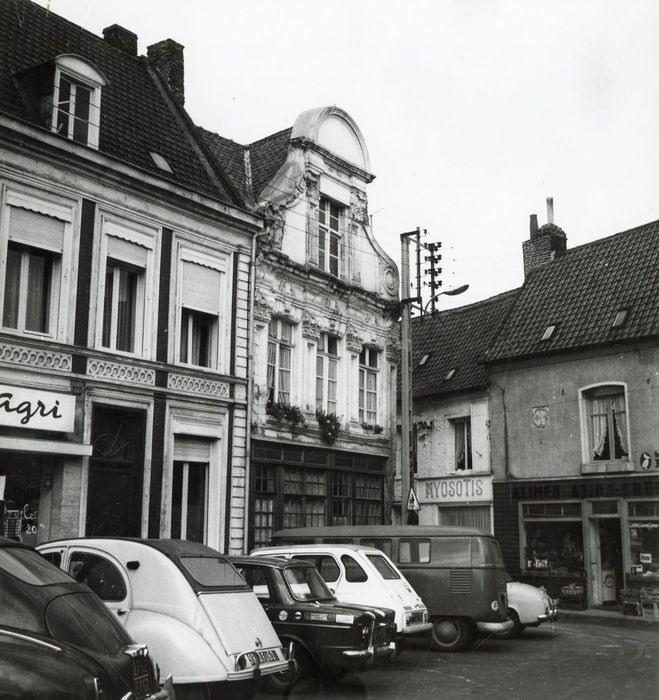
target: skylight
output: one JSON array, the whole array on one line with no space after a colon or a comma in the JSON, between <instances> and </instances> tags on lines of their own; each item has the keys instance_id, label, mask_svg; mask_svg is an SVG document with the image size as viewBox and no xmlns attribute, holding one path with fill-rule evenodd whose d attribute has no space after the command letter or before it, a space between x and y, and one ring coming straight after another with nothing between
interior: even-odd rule
<instances>
[{"instance_id":1,"label":"skylight","mask_svg":"<svg viewBox=\"0 0 659 700\"><path fill-rule=\"evenodd\" d=\"M541 341L546 341L553 337L554 334L556 330L556 325L549 325L544 332L543 337L542 335Z\"/></svg>"},{"instance_id":2,"label":"skylight","mask_svg":"<svg viewBox=\"0 0 659 700\"><path fill-rule=\"evenodd\" d=\"M446 381L452 379L456 371L456 368L451 368L447 374L445 378Z\"/></svg>"},{"instance_id":3,"label":"skylight","mask_svg":"<svg viewBox=\"0 0 659 700\"><path fill-rule=\"evenodd\" d=\"M165 158L156 152L150 152L150 155L156 166L160 169L173 174L172 168L171 167Z\"/></svg>"},{"instance_id":4,"label":"skylight","mask_svg":"<svg viewBox=\"0 0 659 700\"><path fill-rule=\"evenodd\" d=\"M612 324L612 328L618 328L624 325L628 314L628 309L622 309L617 312Z\"/></svg>"},{"instance_id":5,"label":"skylight","mask_svg":"<svg viewBox=\"0 0 659 700\"><path fill-rule=\"evenodd\" d=\"M431 355L430 353L425 353L421 358L419 361L419 367L420 367L426 364Z\"/></svg>"}]
</instances>

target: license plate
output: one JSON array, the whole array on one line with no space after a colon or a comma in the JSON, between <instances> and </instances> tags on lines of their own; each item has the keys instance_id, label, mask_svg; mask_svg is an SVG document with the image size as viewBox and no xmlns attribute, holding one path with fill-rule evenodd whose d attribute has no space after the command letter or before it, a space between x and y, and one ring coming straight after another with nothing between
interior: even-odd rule
<instances>
[{"instance_id":1,"label":"license plate","mask_svg":"<svg viewBox=\"0 0 659 700\"><path fill-rule=\"evenodd\" d=\"M149 662L145 659L134 658L132 666L133 674L133 684L135 695L138 697L142 697L147 695L152 692L152 679L151 670Z\"/></svg>"},{"instance_id":2,"label":"license plate","mask_svg":"<svg viewBox=\"0 0 659 700\"><path fill-rule=\"evenodd\" d=\"M271 662L275 662L279 660L276 651L272 650L266 650L257 652L258 657L260 662L265 662L263 663Z\"/></svg>"}]
</instances>

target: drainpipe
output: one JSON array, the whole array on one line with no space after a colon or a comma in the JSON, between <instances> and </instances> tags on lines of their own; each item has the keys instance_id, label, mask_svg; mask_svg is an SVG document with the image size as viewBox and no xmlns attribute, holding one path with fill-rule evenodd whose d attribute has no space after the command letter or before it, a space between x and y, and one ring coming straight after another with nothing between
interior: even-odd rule
<instances>
[{"instance_id":1,"label":"drainpipe","mask_svg":"<svg viewBox=\"0 0 659 700\"><path fill-rule=\"evenodd\" d=\"M248 529L250 502L251 462L251 433L253 397L253 390L254 386L252 369L254 362L253 354L254 342L254 312L255 280L256 276L255 265L256 245L258 233L255 233L252 238L250 264L249 304L248 319L248 346L247 369L247 391L246 424L245 467L245 500L243 534L243 551L247 553L248 543Z\"/></svg>"}]
</instances>

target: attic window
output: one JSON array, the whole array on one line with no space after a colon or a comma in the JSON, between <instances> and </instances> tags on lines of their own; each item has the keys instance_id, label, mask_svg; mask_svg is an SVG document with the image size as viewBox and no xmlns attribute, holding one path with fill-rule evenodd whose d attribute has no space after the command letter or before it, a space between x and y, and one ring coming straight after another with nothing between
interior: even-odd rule
<instances>
[{"instance_id":1,"label":"attic window","mask_svg":"<svg viewBox=\"0 0 659 700\"><path fill-rule=\"evenodd\" d=\"M455 374L457 368L451 368L448 372L445 378L446 381L452 379Z\"/></svg>"},{"instance_id":2,"label":"attic window","mask_svg":"<svg viewBox=\"0 0 659 700\"><path fill-rule=\"evenodd\" d=\"M628 314L628 309L622 309L617 312L612 324L612 328L618 328L624 325Z\"/></svg>"},{"instance_id":3,"label":"attic window","mask_svg":"<svg viewBox=\"0 0 659 700\"><path fill-rule=\"evenodd\" d=\"M173 170L165 158L156 152L151 151L150 155L155 165L160 169L173 174Z\"/></svg>"},{"instance_id":4,"label":"attic window","mask_svg":"<svg viewBox=\"0 0 659 700\"><path fill-rule=\"evenodd\" d=\"M556 325L549 325L544 332L543 336L541 337L541 341L546 341L552 338L556 330Z\"/></svg>"},{"instance_id":5,"label":"attic window","mask_svg":"<svg viewBox=\"0 0 659 700\"><path fill-rule=\"evenodd\" d=\"M421 358L419 361L419 365L417 366L421 367L424 366L430 357L432 353L425 353Z\"/></svg>"}]
</instances>

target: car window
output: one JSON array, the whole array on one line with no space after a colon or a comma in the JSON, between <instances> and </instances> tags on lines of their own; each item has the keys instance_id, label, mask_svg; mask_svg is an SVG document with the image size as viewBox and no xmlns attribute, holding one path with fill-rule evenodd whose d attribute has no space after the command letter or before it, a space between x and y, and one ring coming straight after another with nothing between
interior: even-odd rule
<instances>
[{"instance_id":1,"label":"car window","mask_svg":"<svg viewBox=\"0 0 659 700\"><path fill-rule=\"evenodd\" d=\"M61 569L62 559L61 552L57 551L50 552L40 552L41 556L55 566Z\"/></svg>"},{"instance_id":2,"label":"car window","mask_svg":"<svg viewBox=\"0 0 659 700\"><path fill-rule=\"evenodd\" d=\"M245 588L246 584L245 580L235 568L226 560L220 557L207 557L185 556L180 559L181 563L197 583L204 587L226 589Z\"/></svg>"},{"instance_id":3,"label":"car window","mask_svg":"<svg viewBox=\"0 0 659 700\"><path fill-rule=\"evenodd\" d=\"M127 595L127 590L122 574L114 564L104 557L84 552L73 552L70 559L69 572L76 580L87 585L102 601L123 601Z\"/></svg>"},{"instance_id":4,"label":"car window","mask_svg":"<svg viewBox=\"0 0 659 700\"><path fill-rule=\"evenodd\" d=\"M252 589L254 593L262 603L269 603L273 597L269 583L269 578L265 569L261 567L249 565L237 565L236 567L239 572L244 578L247 583Z\"/></svg>"},{"instance_id":5,"label":"car window","mask_svg":"<svg viewBox=\"0 0 659 700\"><path fill-rule=\"evenodd\" d=\"M365 546L372 547L376 548L384 552L387 556L391 557L392 553L392 543L390 539L374 538L362 538L359 543Z\"/></svg>"},{"instance_id":6,"label":"car window","mask_svg":"<svg viewBox=\"0 0 659 700\"><path fill-rule=\"evenodd\" d=\"M364 570L352 556L345 554L341 556L341 561L345 567L346 575L346 581L353 583L360 583L368 581L368 576Z\"/></svg>"},{"instance_id":7,"label":"car window","mask_svg":"<svg viewBox=\"0 0 659 700\"><path fill-rule=\"evenodd\" d=\"M46 625L52 637L56 640L83 648L96 650L104 654L114 655L132 642L126 631L96 596L86 591L58 596L48 604L45 615Z\"/></svg>"},{"instance_id":8,"label":"car window","mask_svg":"<svg viewBox=\"0 0 659 700\"><path fill-rule=\"evenodd\" d=\"M393 580L400 579L400 575L382 555L368 554L366 556L376 569L383 579L388 580Z\"/></svg>"},{"instance_id":9,"label":"car window","mask_svg":"<svg viewBox=\"0 0 659 700\"><path fill-rule=\"evenodd\" d=\"M41 586L58 583L71 582L70 578L63 572L44 559L40 554L33 550L7 547L9 548L0 548L0 568L22 581L32 585Z\"/></svg>"},{"instance_id":10,"label":"car window","mask_svg":"<svg viewBox=\"0 0 659 700\"><path fill-rule=\"evenodd\" d=\"M401 539L399 542L399 556L398 561L404 563L428 563L430 560L430 540L423 538L413 538L409 539Z\"/></svg>"},{"instance_id":11,"label":"car window","mask_svg":"<svg viewBox=\"0 0 659 700\"><path fill-rule=\"evenodd\" d=\"M285 568L283 573L290 592L296 600L310 600L315 601L332 599L333 595L326 585L316 568L308 566L294 566Z\"/></svg>"}]
</instances>

